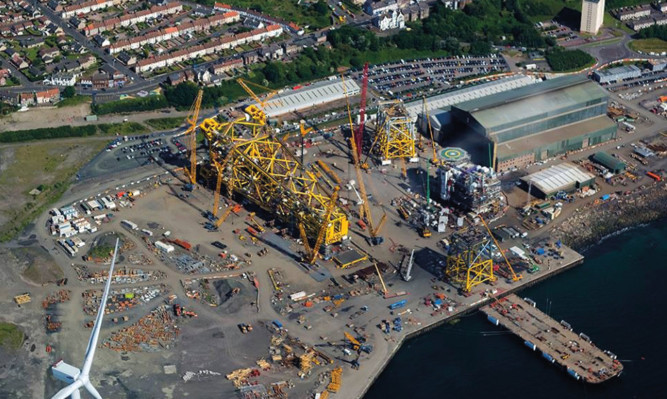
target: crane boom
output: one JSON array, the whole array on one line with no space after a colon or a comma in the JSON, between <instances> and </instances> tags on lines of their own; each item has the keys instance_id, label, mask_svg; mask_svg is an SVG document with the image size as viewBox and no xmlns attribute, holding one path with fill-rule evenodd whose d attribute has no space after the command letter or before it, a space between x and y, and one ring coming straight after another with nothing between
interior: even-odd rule
<instances>
[{"instance_id":1,"label":"crane boom","mask_svg":"<svg viewBox=\"0 0 667 399\"><path fill-rule=\"evenodd\" d=\"M368 62L366 62L364 66L363 73L362 86L360 102L360 120L357 131L356 136L356 144L358 155L360 158L362 153L363 138L365 126L366 102L368 82Z\"/></svg>"},{"instance_id":2,"label":"crane boom","mask_svg":"<svg viewBox=\"0 0 667 399\"><path fill-rule=\"evenodd\" d=\"M423 97L424 115L427 120L427 124L430 136L431 141L431 145L433 153L433 158L432 162L437 165L437 156L435 148L433 132L429 114L428 109L427 100L426 102L426 97Z\"/></svg>"},{"instance_id":3,"label":"crane boom","mask_svg":"<svg viewBox=\"0 0 667 399\"><path fill-rule=\"evenodd\" d=\"M196 129L204 90L200 89L186 119L186 121L190 126L185 133L186 136L189 135L188 139L190 155L190 169L186 171L190 180L191 184L196 184Z\"/></svg>"},{"instance_id":4,"label":"crane boom","mask_svg":"<svg viewBox=\"0 0 667 399\"><path fill-rule=\"evenodd\" d=\"M323 222L322 226L321 226L314 246L312 249L312 253L311 258L309 263L313 264L316 261L318 252L324 241L325 235L328 227L328 223L334 210L340 187L336 186L330 198L330 203L327 208L326 215Z\"/></svg>"},{"instance_id":5,"label":"crane boom","mask_svg":"<svg viewBox=\"0 0 667 399\"><path fill-rule=\"evenodd\" d=\"M517 275L514 271L511 265L498 243L495 237L492 233L490 229L485 221L480 214L478 216L482 222L491 238L502 255L507 265L512 277L512 281L518 281L522 279L522 275Z\"/></svg>"},{"instance_id":6,"label":"crane boom","mask_svg":"<svg viewBox=\"0 0 667 399\"><path fill-rule=\"evenodd\" d=\"M223 173L220 167L217 168L217 175L216 186L214 194L214 203L212 213L214 217L217 216L218 208L219 207L220 191L223 177Z\"/></svg>"},{"instance_id":7,"label":"crane boom","mask_svg":"<svg viewBox=\"0 0 667 399\"><path fill-rule=\"evenodd\" d=\"M356 351L360 349L361 345L361 343L353 336L352 335L345 331L344 334L345 338L352 344L354 350Z\"/></svg>"},{"instance_id":8,"label":"crane boom","mask_svg":"<svg viewBox=\"0 0 667 399\"><path fill-rule=\"evenodd\" d=\"M219 227L227 218L231 213L233 208L231 205L225 210L225 211L221 217L219 218L215 224L216 227Z\"/></svg>"},{"instance_id":9,"label":"crane boom","mask_svg":"<svg viewBox=\"0 0 667 399\"><path fill-rule=\"evenodd\" d=\"M359 155L356 143L356 139L354 129L350 108L349 98L346 91L344 78L341 75L343 90L346 98L349 123L352 135L351 139L350 139L351 153L356 174L362 201L361 207L362 211L362 219L365 215L369 226L370 240L372 245L377 245L383 242L383 238L375 235L377 231L374 227L370 210L369 203L359 161Z\"/></svg>"}]
</instances>

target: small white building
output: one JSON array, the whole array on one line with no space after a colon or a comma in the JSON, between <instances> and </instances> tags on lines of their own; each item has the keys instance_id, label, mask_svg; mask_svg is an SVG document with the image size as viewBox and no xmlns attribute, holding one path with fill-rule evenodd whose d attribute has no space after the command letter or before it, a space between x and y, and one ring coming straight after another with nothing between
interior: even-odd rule
<instances>
[{"instance_id":1,"label":"small white building","mask_svg":"<svg viewBox=\"0 0 667 399\"><path fill-rule=\"evenodd\" d=\"M155 244L156 248L157 248L163 252L166 253L170 253L174 251L174 246L171 245L163 242L161 241L156 241Z\"/></svg>"},{"instance_id":2,"label":"small white building","mask_svg":"<svg viewBox=\"0 0 667 399\"><path fill-rule=\"evenodd\" d=\"M379 28L382 31L397 29L401 29L405 28L405 18L400 10L394 10L375 17L373 21L375 26Z\"/></svg>"}]
</instances>

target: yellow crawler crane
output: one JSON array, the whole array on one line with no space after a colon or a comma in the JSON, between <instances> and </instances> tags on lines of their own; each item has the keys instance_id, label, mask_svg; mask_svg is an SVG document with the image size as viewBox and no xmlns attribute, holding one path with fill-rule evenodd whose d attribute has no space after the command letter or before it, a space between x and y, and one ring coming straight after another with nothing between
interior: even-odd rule
<instances>
[{"instance_id":1,"label":"yellow crawler crane","mask_svg":"<svg viewBox=\"0 0 667 399\"><path fill-rule=\"evenodd\" d=\"M376 153L380 156L383 163L387 163L394 159L412 159L416 157L415 140L415 129L413 120L407 113L402 102L398 101L392 101L390 102L380 102L379 107L374 141L378 142L377 143Z\"/></svg>"},{"instance_id":2,"label":"yellow crawler crane","mask_svg":"<svg viewBox=\"0 0 667 399\"><path fill-rule=\"evenodd\" d=\"M275 138L268 126L252 121L238 120L231 122L215 124L206 120L207 126L202 128L209 143L209 154L211 162L222 175L230 197L235 192L285 221L299 221L304 224L308 237L318 237L324 223L326 227L323 240L327 244L338 242L348 233L348 218L335 203L336 199L321 185L316 175L308 169L302 169L301 164L283 143Z\"/></svg>"}]
</instances>

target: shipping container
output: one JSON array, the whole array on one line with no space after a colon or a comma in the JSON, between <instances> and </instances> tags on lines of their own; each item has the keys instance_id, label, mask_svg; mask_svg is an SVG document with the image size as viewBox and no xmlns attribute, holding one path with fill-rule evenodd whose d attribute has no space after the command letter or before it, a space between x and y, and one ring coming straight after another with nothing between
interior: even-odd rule
<instances>
[{"instance_id":1,"label":"shipping container","mask_svg":"<svg viewBox=\"0 0 667 399\"><path fill-rule=\"evenodd\" d=\"M392 311L393 310L404 307L407 303L407 300L401 300L390 305L389 307Z\"/></svg>"}]
</instances>

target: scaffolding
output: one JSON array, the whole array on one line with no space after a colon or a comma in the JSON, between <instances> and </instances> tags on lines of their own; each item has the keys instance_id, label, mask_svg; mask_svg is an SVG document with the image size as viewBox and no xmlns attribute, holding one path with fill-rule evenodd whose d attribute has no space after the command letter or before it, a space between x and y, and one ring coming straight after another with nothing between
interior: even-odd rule
<instances>
[{"instance_id":1,"label":"scaffolding","mask_svg":"<svg viewBox=\"0 0 667 399\"><path fill-rule=\"evenodd\" d=\"M375 136L374 140L377 144L376 151L381 158L383 164L388 164L393 159L403 159L407 158L412 161L416 158L415 139L415 131L414 122L407 112L402 102L398 101L392 101L390 102L380 102L378 111Z\"/></svg>"},{"instance_id":2,"label":"scaffolding","mask_svg":"<svg viewBox=\"0 0 667 399\"><path fill-rule=\"evenodd\" d=\"M234 121L221 123L208 119L200 126L208 141L210 162L221 178L227 189L227 194L230 199L234 193L238 194L286 222L303 224L309 238L317 240L324 224L326 224L323 242L327 245L341 241L348 234L348 222L346 214L336 205L336 190L329 189L322 184L315 171L304 167L281 141L275 138L267 125L254 119L240 118Z\"/></svg>"},{"instance_id":3,"label":"scaffolding","mask_svg":"<svg viewBox=\"0 0 667 399\"><path fill-rule=\"evenodd\" d=\"M495 281L493 261L493 249L491 240L484 235L472 235L464 236L456 234L452 238L452 242L447 258L445 274L453 284L458 285L463 292L470 293L475 286L483 283Z\"/></svg>"}]
</instances>

